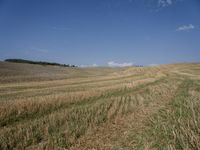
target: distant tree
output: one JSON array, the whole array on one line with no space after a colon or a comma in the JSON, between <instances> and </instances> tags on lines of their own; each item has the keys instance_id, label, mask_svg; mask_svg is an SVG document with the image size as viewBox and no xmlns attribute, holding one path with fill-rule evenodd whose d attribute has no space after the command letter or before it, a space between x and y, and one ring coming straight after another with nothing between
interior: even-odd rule
<instances>
[{"instance_id":1,"label":"distant tree","mask_svg":"<svg viewBox=\"0 0 200 150\"><path fill-rule=\"evenodd\" d=\"M7 59L4 61L8 62L23 63L33 64L46 65L58 66L65 67L76 67L78 66L66 64L61 64L53 62L38 61L34 61L21 59Z\"/></svg>"}]
</instances>

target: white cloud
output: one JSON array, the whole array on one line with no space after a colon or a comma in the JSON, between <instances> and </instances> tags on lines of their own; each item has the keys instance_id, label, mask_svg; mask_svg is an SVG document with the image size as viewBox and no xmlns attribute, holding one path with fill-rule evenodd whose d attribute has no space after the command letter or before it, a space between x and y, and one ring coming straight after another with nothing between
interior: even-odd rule
<instances>
[{"instance_id":1,"label":"white cloud","mask_svg":"<svg viewBox=\"0 0 200 150\"><path fill-rule=\"evenodd\" d=\"M166 1L170 6L172 4L172 0L166 0Z\"/></svg>"},{"instance_id":2,"label":"white cloud","mask_svg":"<svg viewBox=\"0 0 200 150\"><path fill-rule=\"evenodd\" d=\"M157 66L159 65L157 64L149 64L148 66L152 67Z\"/></svg>"},{"instance_id":3,"label":"white cloud","mask_svg":"<svg viewBox=\"0 0 200 150\"><path fill-rule=\"evenodd\" d=\"M117 63L113 61L110 61L107 63L109 67L124 67L133 66L133 63L131 62Z\"/></svg>"},{"instance_id":4,"label":"white cloud","mask_svg":"<svg viewBox=\"0 0 200 150\"><path fill-rule=\"evenodd\" d=\"M81 65L79 66L83 68L92 67L97 67L99 66L95 63L91 65Z\"/></svg>"},{"instance_id":5,"label":"white cloud","mask_svg":"<svg viewBox=\"0 0 200 150\"><path fill-rule=\"evenodd\" d=\"M94 63L93 65L92 63L92 67L98 67L98 65Z\"/></svg>"},{"instance_id":6,"label":"white cloud","mask_svg":"<svg viewBox=\"0 0 200 150\"><path fill-rule=\"evenodd\" d=\"M191 24L187 25L184 25L177 28L176 31L186 31L195 29L195 26Z\"/></svg>"},{"instance_id":7,"label":"white cloud","mask_svg":"<svg viewBox=\"0 0 200 150\"><path fill-rule=\"evenodd\" d=\"M161 7L165 7L173 4L173 0L158 0L158 6Z\"/></svg>"}]
</instances>

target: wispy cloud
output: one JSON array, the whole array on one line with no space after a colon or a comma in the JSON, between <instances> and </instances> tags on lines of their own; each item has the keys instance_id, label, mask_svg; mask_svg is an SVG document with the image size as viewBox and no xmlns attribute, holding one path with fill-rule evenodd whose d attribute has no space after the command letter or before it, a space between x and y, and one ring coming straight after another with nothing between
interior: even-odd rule
<instances>
[{"instance_id":1,"label":"wispy cloud","mask_svg":"<svg viewBox=\"0 0 200 150\"><path fill-rule=\"evenodd\" d=\"M54 30L60 30L65 31L72 30L72 28L66 27L59 27L53 26L55 27L50 27Z\"/></svg>"},{"instance_id":2,"label":"wispy cloud","mask_svg":"<svg viewBox=\"0 0 200 150\"><path fill-rule=\"evenodd\" d=\"M165 7L173 4L173 0L158 0L158 6L161 7Z\"/></svg>"},{"instance_id":3,"label":"wispy cloud","mask_svg":"<svg viewBox=\"0 0 200 150\"><path fill-rule=\"evenodd\" d=\"M131 62L118 63L113 61L110 61L106 64L110 67L124 67L133 66L133 63Z\"/></svg>"},{"instance_id":4,"label":"wispy cloud","mask_svg":"<svg viewBox=\"0 0 200 150\"><path fill-rule=\"evenodd\" d=\"M83 68L92 67L97 67L99 66L95 63L91 65L81 65L79 66Z\"/></svg>"},{"instance_id":5,"label":"wispy cloud","mask_svg":"<svg viewBox=\"0 0 200 150\"><path fill-rule=\"evenodd\" d=\"M158 12L164 9L165 8L166 8L170 6L174 5L179 2L182 2L184 0L145 0L147 1L151 4L148 5L151 6L151 12Z\"/></svg>"},{"instance_id":6,"label":"wispy cloud","mask_svg":"<svg viewBox=\"0 0 200 150\"><path fill-rule=\"evenodd\" d=\"M187 25L183 25L177 28L176 31L187 31L195 29L195 26L191 24Z\"/></svg>"},{"instance_id":7,"label":"wispy cloud","mask_svg":"<svg viewBox=\"0 0 200 150\"><path fill-rule=\"evenodd\" d=\"M160 65L158 64L149 64L148 66L152 67Z\"/></svg>"}]
</instances>

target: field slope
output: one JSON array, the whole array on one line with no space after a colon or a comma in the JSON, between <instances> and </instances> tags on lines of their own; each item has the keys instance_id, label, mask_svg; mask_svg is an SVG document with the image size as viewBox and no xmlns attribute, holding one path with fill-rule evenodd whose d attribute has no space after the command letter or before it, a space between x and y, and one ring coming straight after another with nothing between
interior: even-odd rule
<instances>
[{"instance_id":1,"label":"field slope","mask_svg":"<svg viewBox=\"0 0 200 150\"><path fill-rule=\"evenodd\" d=\"M6 62L0 62L0 149L25 149L29 150L42 149L57 149L88 150L92 149L109 150L153 149L175 149L200 150L200 106L200 63L186 63L163 65L152 67L103 68L67 68L56 66L47 66L28 64L22 64Z\"/></svg>"}]
</instances>

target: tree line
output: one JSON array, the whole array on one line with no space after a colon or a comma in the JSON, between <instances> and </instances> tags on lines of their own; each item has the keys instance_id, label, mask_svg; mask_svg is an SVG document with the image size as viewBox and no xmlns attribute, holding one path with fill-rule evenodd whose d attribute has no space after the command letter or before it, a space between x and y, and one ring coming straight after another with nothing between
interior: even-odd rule
<instances>
[{"instance_id":1,"label":"tree line","mask_svg":"<svg viewBox=\"0 0 200 150\"><path fill-rule=\"evenodd\" d=\"M47 65L55 66L68 67L78 67L75 65L67 64L63 64L52 62L39 61L35 61L22 59L5 59L6 62L23 63L32 64Z\"/></svg>"}]
</instances>

